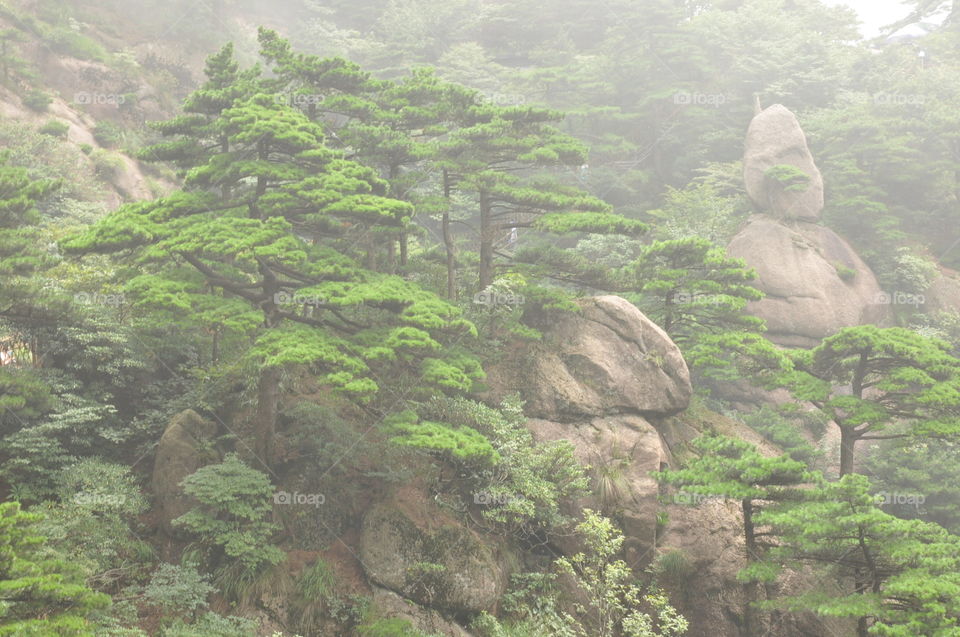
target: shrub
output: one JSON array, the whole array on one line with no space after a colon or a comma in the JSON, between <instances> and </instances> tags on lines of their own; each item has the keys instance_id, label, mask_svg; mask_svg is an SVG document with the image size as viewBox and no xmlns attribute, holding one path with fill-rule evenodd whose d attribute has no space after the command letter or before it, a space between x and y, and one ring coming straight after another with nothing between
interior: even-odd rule
<instances>
[{"instance_id":1,"label":"shrub","mask_svg":"<svg viewBox=\"0 0 960 637\"><path fill-rule=\"evenodd\" d=\"M845 282L850 282L855 279L857 272L855 269L838 262L833 264L840 279Z\"/></svg>"},{"instance_id":2,"label":"shrub","mask_svg":"<svg viewBox=\"0 0 960 637\"><path fill-rule=\"evenodd\" d=\"M227 454L222 463L205 466L183 480L182 485L186 494L196 499L199 505L174 521L174 525L182 527L199 537L201 547L207 550L214 563L235 562L248 572L255 572L265 566L278 564L284 557L283 551L269 543L270 536L280 528L270 521L274 490L267 475L246 465L236 453Z\"/></svg>"},{"instance_id":3,"label":"shrub","mask_svg":"<svg viewBox=\"0 0 960 637\"><path fill-rule=\"evenodd\" d=\"M116 148L122 145L125 139L125 133L123 129L114 123L107 121L102 121L97 124L93 132L94 137L99 144L107 148Z\"/></svg>"},{"instance_id":4,"label":"shrub","mask_svg":"<svg viewBox=\"0 0 960 637\"><path fill-rule=\"evenodd\" d=\"M66 137L69 130L69 124L66 123L59 120L48 120L38 131L43 134L61 138Z\"/></svg>"},{"instance_id":5,"label":"shrub","mask_svg":"<svg viewBox=\"0 0 960 637\"><path fill-rule=\"evenodd\" d=\"M423 633L415 628L411 622L405 619L395 618L388 618L384 619L378 619L369 624L358 627L358 633L363 637L426 637Z\"/></svg>"},{"instance_id":6,"label":"shrub","mask_svg":"<svg viewBox=\"0 0 960 637\"><path fill-rule=\"evenodd\" d=\"M32 110L39 112L45 112L52 102L52 98L46 93L42 91L34 89L31 89L21 98L24 105Z\"/></svg>"},{"instance_id":7,"label":"shrub","mask_svg":"<svg viewBox=\"0 0 960 637\"><path fill-rule=\"evenodd\" d=\"M543 443L535 442L526 422L519 396L512 396L504 401L499 410L462 398L436 398L426 406L425 411L430 417L479 432L488 440L498 459L494 465L475 472L474 495L482 494L485 506L482 515L488 521L521 538L566 525L570 521L560 511L561 500L585 493L589 485L584 469L576 460L572 444L565 440Z\"/></svg>"},{"instance_id":8,"label":"shrub","mask_svg":"<svg viewBox=\"0 0 960 637\"><path fill-rule=\"evenodd\" d=\"M569 557L560 558L555 563L557 570L571 579L582 594L574 604L581 619L568 617L568 622L576 635L584 637L613 637L618 634L627 637L668 637L684 635L689 624L669 603L666 597L657 589L642 590L635 584L632 571L624 561L616 558L623 546L624 536L611 521L586 508L583 522L576 527L584 541L586 550ZM655 616L651 616L640 609L643 604L651 606Z\"/></svg>"},{"instance_id":9,"label":"shrub","mask_svg":"<svg viewBox=\"0 0 960 637\"><path fill-rule=\"evenodd\" d=\"M55 478L55 488L61 502L47 501L37 508L44 513L45 519L38 524L38 529L49 538L49 546L76 565L86 568L96 579L101 586L110 583L150 556L151 548L137 537L132 528L148 506L129 467L89 457L65 468Z\"/></svg>"},{"instance_id":10,"label":"shrub","mask_svg":"<svg viewBox=\"0 0 960 637\"><path fill-rule=\"evenodd\" d=\"M125 169L124 161L117 155L108 151L100 150L95 150L91 156L93 162L96 175L106 182L111 183L122 174Z\"/></svg>"},{"instance_id":11,"label":"shrub","mask_svg":"<svg viewBox=\"0 0 960 637\"><path fill-rule=\"evenodd\" d=\"M153 573L149 582L143 590L143 597L146 602L161 609L165 614L170 615L193 617L197 611L207 607L207 597L216 590L209 582L208 576L198 572L194 565L179 566L174 564L164 563Z\"/></svg>"}]
</instances>

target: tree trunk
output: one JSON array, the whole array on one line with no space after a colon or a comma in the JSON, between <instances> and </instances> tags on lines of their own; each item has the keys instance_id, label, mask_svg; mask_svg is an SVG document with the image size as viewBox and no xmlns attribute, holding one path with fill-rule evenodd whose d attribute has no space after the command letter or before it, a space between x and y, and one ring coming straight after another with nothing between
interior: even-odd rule
<instances>
[{"instance_id":1,"label":"tree trunk","mask_svg":"<svg viewBox=\"0 0 960 637\"><path fill-rule=\"evenodd\" d=\"M445 169L443 175L444 195L447 200L448 205L444 210L442 216L442 232L446 255L447 287L447 298L452 301L456 299L457 294L456 271L456 260L455 247L452 230L449 210L449 203L451 195L451 186L449 174Z\"/></svg>"},{"instance_id":2,"label":"tree trunk","mask_svg":"<svg viewBox=\"0 0 960 637\"><path fill-rule=\"evenodd\" d=\"M491 285L494 279L494 254L495 230L492 217L492 207L489 195L486 190L480 190L480 254L479 277L479 287L481 291Z\"/></svg>"},{"instance_id":3,"label":"tree trunk","mask_svg":"<svg viewBox=\"0 0 960 637\"><path fill-rule=\"evenodd\" d=\"M741 502L743 517L746 560L748 565L757 559L755 530L753 522L753 501L745 497ZM744 637L754 637L755 627L756 620L751 603L756 600L757 583L752 582L744 582L743 633Z\"/></svg>"},{"instance_id":4,"label":"tree trunk","mask_svg":"<svg viewBox=\"0 0 960 637\"><path fill-rule=\"evenodd\" d=\"M254 450L258 460L269 469L273 462L273 444L275 435L277 414L280 392L280 382L283 370L279 367L268 367L261 370L258 386L258 399L254 430L255 434L255 441Z\"/></svg>"},{"instance_id":5,"label":"tree trunk","mask_svg":"<svg viewBox=\"0 0 960 637\"><path fill-rule=\"evenodd\" d=\"M851 427L841 427L840 460L840 477L850 474L854 472L854 447L859 437Z\"/></svg>"}]
</instances>

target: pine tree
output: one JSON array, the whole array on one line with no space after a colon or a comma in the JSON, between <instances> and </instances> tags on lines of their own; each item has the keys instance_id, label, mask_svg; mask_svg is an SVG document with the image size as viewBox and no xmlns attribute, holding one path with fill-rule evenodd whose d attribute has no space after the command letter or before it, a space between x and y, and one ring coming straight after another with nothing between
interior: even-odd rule
<instances>
[{"instance_id":1,"label":"pine tree","mask_svg":"<svg viewBox=\"0 0 960 637\"><path fill-rule=\"evenodd\" d=\"M248 355L259 366L254 446L260 461L270 466L283 370L289 364L311 365L332 388L359 401L369 401L384 384L407 374L420 380L421 390L466 390L481 373L476 362L455 346L457 341L475 332L456 309L404 279L366 270L354 258L367 232L403 228L410 215L410 205L387 197L387 187L371 169L346 160L324 145L323 130L300 112L262 93L224 110L220 116L229 147L188 172L184 190L156 201L127 206L64 245L73 251L126 252L150 270L138 282L142 294L162 304L198 305L203 294L229 298L233 315L254 344ZM255 324L249 318L251 311L259 317Z\"/></svg>"},{"instance_id":2,"label":"pine tree","mask_svg":"<svg viewBox=\"0 0 960 637\"><path fill-rule=\"evenodd\" d=\"M43 538L35 535L32 528L40 518L35 514L21 511L19 502L0 503L0 601L3 605L0 615L0 635L22 637L45 637L49 635L61 635L67 637L93 637L96 633L86 617L92 610L107 606L111 599L106 595L92 591L83 583L81 575L73 570L68 563L42 555Z\"/></svg>"},{"instance_id":3,"label":"pine tree","mask_svg":"<svg viewBox=\"0 0 960 637\"><path fill-rule=\"evenodd\" d=\"M553 179L538 177L534 171L549 168L580 166L586 161L585 149L573 138L558 131L553 125L563 117L559 113L545 109L478 105L467 114L468 119L442 144L440 166L450 178L453 187L474 197L479 209L479 255L478 288L485 289L493 282L498 245L502 244L505 231L515 228L531 228L552 233L591 232L601 231L627 233L644 231L644 224L615 215L608 204L578 189L565 186Z\"/></svg>"},{"instance_id":4,"label":"pine tree","mask_svg":"<svg viewBox=\"0 0 960 637\"><path fill-rule=\"evenodd\" d=\"M912 637L918 635L952 635L960 632L960 539L934 524L916 520L903 520L883 512L865 477L851 473L836 483L828 483L809 491L802 500L785 506L768 508L757 516L757 524L770 527L779 539L779 545L769 550L767 562L755 564L741 575L771 581L783 566L815 565L830 571L852 585L846 594L825 590L819 578L815 589L768 604L796 611L812 611L822 616L856 618L858 636Z\"/></svg>"},{"instance_id":5,"label":"pine tree","mask_svg":"<svg viewBox=\"0 0 960 637\"><path fill-rule=\"evenodd\" d=\"M655 474L660 481L680 487L682 497L676 499L683 504L698 504L701 498L714 498L739 501L742 520L746 563L751 564L762 559L770 543L760 540L770 532L758 530L755 518L766 506L779 501L795 499L798 485L816 478L808 472L804 463L793 459L787 454L771 457L761 454L754 445L743 440L717 435L705 435L692 441L691 446L699 456L678 470L666 470ZM755 586L747 582L747 603L744 608L745 632L750 635L757 628L751 604L756 601Z\"/></svg>"},{"instance_id":6,"label":"pine tree","mask_svg":"<svg viewBox=\"0 0 960 637\"><path fill-rule=\"evenodd\" d=\"M904 438L914 436L953 437L960 433L960 424L956 417L960 401L960 361L952 355L948 343L925 337L904 328L881 328L871 325L844 328L812 350L794 352L797 371L789 376L789 384L798 399L810 401L820 409L839 427L841 435L840 475L846 475L855 471L855 446L859 441ZM906 427L905 431L888 431L896 423Z\"/></svg>"}]
</instances>

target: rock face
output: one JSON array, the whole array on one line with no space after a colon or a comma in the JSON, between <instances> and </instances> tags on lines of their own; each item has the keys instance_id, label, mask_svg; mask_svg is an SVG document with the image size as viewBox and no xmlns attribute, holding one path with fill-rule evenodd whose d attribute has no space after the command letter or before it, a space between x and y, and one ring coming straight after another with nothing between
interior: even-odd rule
<instances>
[{"instance_id":1,"label":"rock face","mask_svg":"<svg viewBox=\"0 0 960 637\"><path fill-rule=\"evenodd\" d=\"M824 187L821 174L815 164L804 134L795 115L784 106L777 104L762 111L754 117L748 129L744 159L744 178L748 195L757 209L778 219L818 220L824 205Z\"/></svg>"},{"instance_id":2,"label":"rock face","mask_svg":"<svg viewBox=\"0 0 960 637\"><path fill-rule=\"evenodd\" d=\"M954 313L960 312L960 280L955 276L955 273L943 270L934 279L923 295L924 299L924 310L933 313L939 312Z\"/></svg>"},{"instance_id":3,"label":"rock face","mask_svg":"<svg viewBox=\"0 0 960 637\"><path fill-rule=\"evenodd\" d=\"M529 419L528 425L538 442L566 439L573 444L577 461L592 468L593 493L574 502L565 503L565 513L576 518L585 507L616 516L625 536L625 556L630 564L646 564L653 558L653 550L656 545L658 501L658 484L649 474L670 465L670 453L656 428L641 416L621 415L564 424L540 419ZM582 549L574 537L559 537L551 541L568 555Z\"/></svg>"},{"instance_id":4,"label":"rock face","mask_svg":"<svg viewBox=\"0 0 960 637\"><path fill-rule=\"evenodd\" d=\"M447 637L472 637L471 633L456 623L446 619L436 611L418 606L405 599L393 592L379 587L374 587L373 598L373 604L380 613L387 617L408 620L414 628L425 634Z\"/></svg>"},{"instance_id":5,"label":"rock face","mask_svg":"<svg viewBox=\"0 0 960 637\"><path fill-rule=\"evenodd\" d=\"M566 512L577 518L584 507L615 515L625 531L627 557L636 564L650 561L656 543L658 484L648 474L669 464L670 453L652 421L677 413L687 408L692 392L688 370L681 354L669 336L626 300L612 295L580 300L581 312L561 317L544 328L542 342L514 350L508 359L488 370L488 380L498 394L521 391L529 427L538 441L570 440L580 462L591 467L594 494L566 504ZM553 538L554 544L569 554L580 549L573 537Z\"/></svg>"},{"instance_id":6,"label":"rock face","mask_svg":"<svg viewBox=\"0 0 960 637\"><path fill-rule=\"evenodd\" d=\"M193 410L186 410L174 416L164 432L159 443L152 476L153 490L156 497L162 528L169 533L176 532L170 522L187 512L192 507L192 498L184 494L179 484L183 479L202 467L217 460L216 455L210 448L209 443L217 432L217 425L204 419Z\"/></svg>"},{"instance_id":7,"label":"rock face","mask_svg":"<svg viewBox=\"0 0 960 637\"><path fill-rule=\"evenodd\" d=\"M543 342L512 353L512 359L489 374L494 396L520 391L526 401L526 414L547 420L569 422L618 414L665 415L679 412L688 405L692 390L688 369L679 350L665 333L627 300L614 296L602 296L581 300L579 314L565 316L545 330Z\"/></svg>"},{"instance_id":8,"label":"rock face","mask_svg":"<svg viewBox=\"0 0 960 637\"><path fill-rule=\"evenodd\" d=\"M408 488L369 510L363 520L360 543L360 558L367 575L373 582L419 604L456 613L473 613L492 609L507 587L509 572L507 556L502 547L489 543L435 506L423 492Z\"/></svg>"},{"instance_id":9,"label":"rock face","mask_svg":"<svg viewBox=\"0 0 960 637\"><path fill-rule=\"evenodd\" d=\"M885 324L891 319L891 308L871 270L848 244L829 228L802 222L786 224L763 215L755 215L733 239L728 247L728 255L744 259L758 273L757 286L767 297L750 304L747 311L766 320L769 338L779 345L809 347L842 328L867 323Z\"/></svg>"}]
</instances>

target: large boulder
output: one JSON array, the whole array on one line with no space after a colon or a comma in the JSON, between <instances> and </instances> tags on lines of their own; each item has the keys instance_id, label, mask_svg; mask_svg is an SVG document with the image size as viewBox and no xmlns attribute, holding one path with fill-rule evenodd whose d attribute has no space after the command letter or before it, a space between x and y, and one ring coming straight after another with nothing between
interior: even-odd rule
<instances>
[{"instance_id":1,"label":"large boulder","mask_svg":"<svg viewBox=\"0 0 960 637\"><path fill-rule=\"evenodd\" d=\"M824 206L824 186L821 174L815 164L804 134L795 115L784 106L776 104L758 113L752 120L747 133L744 160L744 178L748 195L757 209L779 219L818 220Z\"/></svg>"},{"instance_id":2,"label":"large boulder","mask_svg":"<svg viewBox=\"0 0 960 637\"><path fill-rule=\"evenodd\" d=\"M360 559L369 580L423 606L455 613L474 613L493 609L508 584L510 556L501 542L489 541L437 507L423 491L411 487L399 490L389 500L374 506L363 517L360 544Z\"/></svg>"},{"instance_id":3,"label":"large boulder","mask_svg":"<svg viewBox=\"0 0 960 637\"><path fill-rule=\"evenodd\" d=\"M656 428L643 418L635 415L619 415L566 424L537 419L528 420L528 426L538 442L566 439L572 443L577 460L589 468L593 488L591 494L563 505L566 514L576 517L586 508L617 517L625 536L625 556L631 564L638 565L650 561L656 542L659 485L650 474L670 465L670 453ZM574 535L552 538L553 544L569 555L583 549Z\"/></svg>"},{"instance_id":4,"label":"large boulder","mask_svg":"<svg viewBox=\"0 0 960 637\"><path fill-rule=\"evenodd\" d=\"M776 343L786 346L810 347L842 328L868 323L884 325L891 320L891 307L873 273L846 241L824 226L806 223L787 224L763 215L754 215L728 246L728 254L745 260L758 274L756 285L766 295L764 299L750 304L747 311L766 320L769 338Z\"/></svg>"},{"instance_id":5,"label":"large boulder","mask_svg":"<svg viewBox=\"0 0 960 637\"><path fill-rule=\"evenodd\" d=\"M689 371L679 350L666 333L626 300L615 296L601 296L580 300L580 312L562 315L545 328L543 341L513 349L505 359L490 370L488 382L493 389L491 399L519 390L526 402L526 415L552 421L573 422L621 414L649 415L654 416L674 414L686 408L692 393Z\"/></svg>"},{"instance_id":6,"label":"large boulder","mask_svg":"<svg viewBox=\"0 0 960 637\"><path fill-rule=\"evenodd\" d=\"M161 526L168 534L176 531L170 522L189 511L194 504L193 499L185 494L180 486L181 481L205 465L215 462L218 458L212 446L212 440L217 432L217 425L204 419L193 410L186 410L174 416L161 437L158 447L152 477L152 484Z\"/></svg>"}]
</instances>

